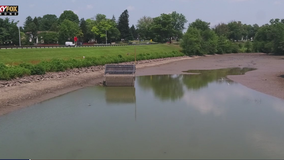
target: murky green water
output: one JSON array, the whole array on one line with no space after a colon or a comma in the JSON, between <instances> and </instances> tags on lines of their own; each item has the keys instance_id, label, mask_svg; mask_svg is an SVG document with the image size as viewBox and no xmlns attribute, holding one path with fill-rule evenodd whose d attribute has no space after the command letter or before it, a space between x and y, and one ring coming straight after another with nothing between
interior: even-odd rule
<instances>
[{"instance_id":1,"label":"murky green water","mask_svg":"<svg viewBox=\"0 0 284 160\"><path fill-rule=\"evenodd\" d=\"M136 77L135 88L106 88L98 86L82 89L0 117L0 158L70 158L77 159L106 158L110 159L147 158L153 159L204 158L259 158L263 159L284 158L284 101L280 99L257 92L225 78L226 73L232 74L233 70L206 71L199 75L172 75Z\"/></svg>"}]
</instances>

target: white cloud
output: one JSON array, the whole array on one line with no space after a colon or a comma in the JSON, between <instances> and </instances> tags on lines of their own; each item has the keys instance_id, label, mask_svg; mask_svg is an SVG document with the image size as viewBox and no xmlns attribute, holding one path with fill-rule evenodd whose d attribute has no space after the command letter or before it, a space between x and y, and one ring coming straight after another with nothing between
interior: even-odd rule
<instances>
[{"instance_id":1,"label":"white cloud","mask_svg":"<svg viewBox=\"0 0 284 160\"><path fill-rule=\"evenodd\" d=\"M135 9L136 8L132 6L128 6L126 9L129 11L131 11Z\"/></svg>"},{"instance_id":2,"label":"white cloud","mask_svg":"<svg viewBox=\"0 0 284 160\"><path fill-rule=\"evenodd\" d=\"M217 91L212 91L204 92L204 90L200 89L196 95L196 91L190 91L186 93L185 94L183 98L187 105L192 107L199 111L202 114L213 114L216 116L220 116L226 113L226 108L227 110L226 104L228 100L232 97L240 97L248 102L259 103L256 99L256 97L249 92L248 92L241 87L239 87L233 83L225 82L223 82L229 84L226 86L222 86L222 89ZM281 108L278 104L276 109L283 110L284 112L284 107Z\"/></svg>"},{"instance_id":3,"label":"white cloud","mask_svg":"<svg viewBox=\"0 0 284 160\"><path fill-rule=\"evenodd\" d=\"M219 116L225 113L225 107L223 106L218 106L214 101L214 100L209 99L207 94L200 95L202 94L197 95L193 93L194 94L188 93L186 93L183 99L184 99L186 103L190 106L191 106L197 110L202 114L208 114L212 113L216 116Z\"/></svg>"},{"instance_id":4,"label":"white cloud","mask_svg":"<svg viewBox=\"0 0 284 160\"><path fill-rule=\"evenodd\" d=\"M91 5L87 5L86 8L88 9L92 9L94 7Z\"/></svg>"}]
</instances>

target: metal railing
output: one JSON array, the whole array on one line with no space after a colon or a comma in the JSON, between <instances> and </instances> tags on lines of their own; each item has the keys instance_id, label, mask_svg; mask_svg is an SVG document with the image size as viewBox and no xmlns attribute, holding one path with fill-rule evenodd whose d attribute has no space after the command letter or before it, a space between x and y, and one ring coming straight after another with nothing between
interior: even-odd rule
<instances>
[{"instance_id":1,"label":"metal railing","mask_svg":"<svg viewBox=\"0 0 284 160\"><path fill-rule=\"evenodd\" d=\"M136 66L134 65L118 65L110 64L106 64L105 67L105 74L135 74L136 70Z\"/></svg>"}]
</instances>

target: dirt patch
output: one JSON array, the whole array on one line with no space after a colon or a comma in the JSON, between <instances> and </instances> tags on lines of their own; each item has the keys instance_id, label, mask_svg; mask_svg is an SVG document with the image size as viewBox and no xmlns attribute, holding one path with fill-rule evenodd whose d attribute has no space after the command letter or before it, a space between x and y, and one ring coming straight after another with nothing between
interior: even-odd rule
<instances>
[{"instance_id":1,"label":"dirt patch","mask_svg":"<svg viewBox=\"0 0 284 160\"><path fill-rule=\"evenodd\" d=\"M40 60L32 60L34 61L30 61L30 63L35 64L41 63L40 62Z\"/></svg>"}]
</instances>

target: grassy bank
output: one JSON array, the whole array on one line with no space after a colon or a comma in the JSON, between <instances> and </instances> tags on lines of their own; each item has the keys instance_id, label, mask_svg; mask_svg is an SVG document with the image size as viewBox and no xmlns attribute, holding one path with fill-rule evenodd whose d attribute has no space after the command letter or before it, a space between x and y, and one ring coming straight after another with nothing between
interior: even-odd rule
<instances>
[{"instance_id":1,"label":"grassy bank","mask_svg":"<svg viewBox=\"0 0 284 160\"><path fill-rule=\"evenodd\" d=\"M47 72L51 72L64 71L68 69L101 65L112 63L117 63L133 61L135 60L135 47L136 49L136 60L141 60L162 58L171 57L183 56L184 54L179 51L179 47L172 45L146 45L144 46L131 46L109 47L101 47L79 48L61 48L39 49L19 49L3 50L7 52L0 52L0 80L8 80L27 75L41 75Z\"/></svg>"},{"instance_id":2,"label":"grassy bank","mask_svg":"<svg viewBox=\"0 0 284 160\"><path fill-rule=\"evenodd\" d=\"M49 48L27 49L6 49L0 50L0 63L15 65L25 62L27 63L31 63L35 64L45 60L50 60L54 58L61 59L79 59L83 57L83 56L88 57L95 57L97 58L103 56L117 56L119 55L124 56L128 54L134 56L135 48L136 46L136 51L137 55L146 53L153 54L160 53L164 52L179 51L180 47L172 45L159 44L157 45L152 45L130 46L126 46L104 47L89 47L67 48Z\"/></svg>"}]
</instances>

